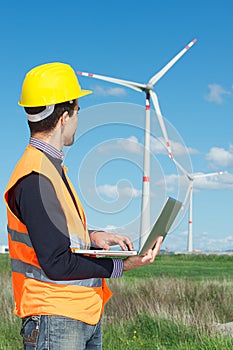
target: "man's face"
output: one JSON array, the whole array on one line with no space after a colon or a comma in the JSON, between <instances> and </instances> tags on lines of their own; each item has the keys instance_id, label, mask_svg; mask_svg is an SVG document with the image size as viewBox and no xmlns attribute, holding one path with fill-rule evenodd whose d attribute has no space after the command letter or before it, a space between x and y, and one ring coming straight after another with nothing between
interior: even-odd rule
<instances>
[{"instance_id":1,"label":"man's face","mask_svg":"<svg viewBox=\"0 0 233 350\"><path fill-rule=\"evenodd\" d=\"M63 137L63 145L65 146L69 146L73 144L74 142L74 138L78 123L78 111L79 109L78 104L78 100L76 100L75 103L75 108L72 116L67 118L64 126Z\"/></svg>"}]
</instances>

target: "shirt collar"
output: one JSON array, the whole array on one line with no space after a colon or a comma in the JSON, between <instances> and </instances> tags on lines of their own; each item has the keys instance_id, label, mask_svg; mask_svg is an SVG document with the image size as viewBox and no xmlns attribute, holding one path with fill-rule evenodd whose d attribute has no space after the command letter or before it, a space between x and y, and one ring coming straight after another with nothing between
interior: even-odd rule
<instances>
[{"instance_id":1,"label":"shirt collar","mask_svg":"<svg viewBox=\"0 0 233 350\"><path fill-rule=\"evenodd\" d=\"M55 158L62 160L64 159L64 155L62 151L60 151L51 145L41 140L35 139L37 138L30 137L29 144L34 147L44 152L45 152L52 157Z\"/></svg>"}]
</instances>

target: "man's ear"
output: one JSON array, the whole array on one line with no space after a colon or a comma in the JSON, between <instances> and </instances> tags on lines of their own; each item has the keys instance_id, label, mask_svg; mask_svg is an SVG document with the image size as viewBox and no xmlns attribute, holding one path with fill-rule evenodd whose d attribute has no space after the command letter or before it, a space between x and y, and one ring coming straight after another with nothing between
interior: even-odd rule
<instances>
[{"instance_id":1,"label":"man's ear","mask_svg":"<svg viewBox=\"0 0 233 350\"><path fill-rule=\"evenodd\" d=\"M63 125L67 122L66 121L69 117L68 111L65 111L60 118L61 122L61 125Z\"/></svg>"}]
</instances>

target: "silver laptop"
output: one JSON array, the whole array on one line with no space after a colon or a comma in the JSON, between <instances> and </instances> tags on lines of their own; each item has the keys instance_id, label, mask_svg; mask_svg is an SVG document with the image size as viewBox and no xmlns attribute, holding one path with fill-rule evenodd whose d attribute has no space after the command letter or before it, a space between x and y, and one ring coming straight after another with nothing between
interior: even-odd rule
<instances>
[{"instance_id":1,"label":"silver laptop","mask_svg":"<svg viewBox=\"0 0 233 350\"><path fill-rule=\"evenodd\" d=\"M163 207L161 212L154 225L151 231L146 239L142 236L140 237L139 250L125 250L127 251L119 250L103 250L99 248L86 250L80 249L75 249L74 253L83 254L88 254L100 256L127 256L138 255L143 256L149 249L154 248L156 239L160 236L163 236L163 242L165 238L179 211L182 205L181 202L171 197L169 197Z\"/></svg>"}]
</instances>

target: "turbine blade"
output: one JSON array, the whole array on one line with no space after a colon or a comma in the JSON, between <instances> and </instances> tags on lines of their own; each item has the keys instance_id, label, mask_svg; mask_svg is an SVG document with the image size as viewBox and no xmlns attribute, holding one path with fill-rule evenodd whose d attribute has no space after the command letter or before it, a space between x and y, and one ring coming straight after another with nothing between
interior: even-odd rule
<instances>
[{"instance_id":1,"label":"turbine blade","mask_svg":"<svg viewBox=\"0 0 233 350\"><path fill-rule=\"evenodd\" d=\"M84 72L80 72L80 70L77 74L105 81L121 85L141 92L145 90L146 86L145 84L138 83L130 81L120 79L106 76L90 73Z\"/></svg>"},{"instance_id":2,"label":"turbine blade","mask_svg":"<svg viewBox=\"0 0 233 350\"><path fill-rule=\"evenodd\" d=\"M173 157L172 159L176 165L187 178L191 181L193 181L193 178L191 174L190 175L186 169L184 169L184 167Z\"/></svg>"},{"instance_id":3,"label":"turbine blade","mask_svg":"<svg viewBox=\"0 0 233 350\"><path fill-rule=\"evenodd\" d=\"M182 206L183 210L187 202L188 198L190 194L190 191L192 187L192 181L188 187L184 200L182 204Z\"/></svg>"},{"instance_id":4,"label":"turbine blade","mask_svg":"<svg viewBox=\"0 0 233 350\"><path fill-rule=\"evenodd\" d=\"M172 158L173 158L172 152L171 150L171 146L169 141L167 132L164 121L159 105L158 99L156 93L152 91L150 91L150 95L151 95L152 102L154 106L158 119L162 132L163 136L165 140L165 142L169 157Z\"/></svg>"},{"instance_id":5,"label":"turbine blade","mask_svg":"<svg viewBox=\"0 0 233 350\"><path fill-rule=\"evenodd\" d=\"M198 39L194 39L169 62L157 73L149 80L149 84L154 85L160 79L184 54L194 45L197 40Z\"/></svg>"},{"instance_id":6,"label":"turbine blade","mask_svg":"<svg viewBox=\"0 0 233 350\"><path fill-rule=\"evenodd\" d=\"M193 174L193 178L195 179L198 178L209 177L217 175L222 175L227 173L224 171L219 171L217 172L210 173L204 174Z\"/></svg>"}]
</instances>

